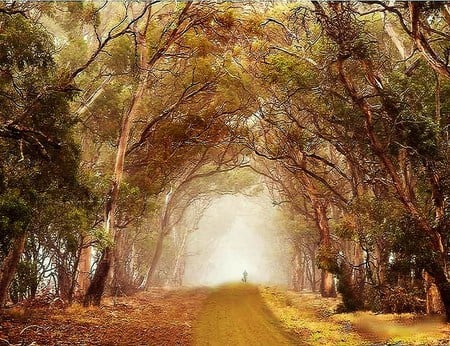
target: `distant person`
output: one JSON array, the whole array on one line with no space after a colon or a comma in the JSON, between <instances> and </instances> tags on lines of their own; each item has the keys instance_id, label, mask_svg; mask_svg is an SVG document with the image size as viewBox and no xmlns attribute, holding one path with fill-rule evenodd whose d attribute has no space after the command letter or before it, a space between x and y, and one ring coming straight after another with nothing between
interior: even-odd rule
<instances>
[{"instance_id":1,"label":"distant person","mask_svg":"<svg viewBox=\"0 0 450 346\"><path fill-rule=\"evenodd\" d=\"M247 281L248 274L246 270L244 270L243 275L243 276L242 280L245 284Z\"/></svg>"}]
</instances>

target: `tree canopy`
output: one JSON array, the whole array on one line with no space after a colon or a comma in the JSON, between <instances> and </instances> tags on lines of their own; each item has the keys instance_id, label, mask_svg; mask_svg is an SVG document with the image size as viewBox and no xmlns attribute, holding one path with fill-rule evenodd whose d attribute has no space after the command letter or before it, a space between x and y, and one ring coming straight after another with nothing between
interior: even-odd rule
<instances>
[{"instance_id":1,"label":"tree canopy","mask_svg":"<svg viewBox=\"0 0 450 346\"><path fill-rule=\"evenodd\" d=\"M450 232L449 214L450 10L445 2L291 2L272 4L245 2L152 2L141 3L77 2L38 3L6 2L0 5L0 305L29 298L46 289L69 301L84 296L84 305L99 304L104 293L122 294L167 283L182 285L187 241L213 200L230 193L252 196L269 195L278 213L277 221L290 261L281 261L294 289L319 290L326 298L342 294L344 310L370 309L388 311L443 312L450 317L450 287L448 267Z\"/></svg>"}]
</instances>

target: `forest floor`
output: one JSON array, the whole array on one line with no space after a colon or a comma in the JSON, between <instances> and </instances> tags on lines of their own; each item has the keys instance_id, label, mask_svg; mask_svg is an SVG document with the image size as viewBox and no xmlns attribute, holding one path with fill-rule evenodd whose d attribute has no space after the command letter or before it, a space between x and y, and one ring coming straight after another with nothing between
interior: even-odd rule
<instances>
[{"instance_id":1,"label":"forest floor","mask_svg":"<svg viewBox=\"0 0 450 346\"><path fill-rule=\"evenodd\" d=\"M409 314L395 315L378 315L366 312L347 314L333 314L339 299L324 299L315 294L297 293L277 288L237 284L211 288L181 289L172 290L160 288L129 297L107 298L101 307L84 308L76 304L65 308L56 303L50 306L22 305L9 308L0 313L0 345L172 345L334 345L450 345L450 325L437 318L426 318Z\"/></svg>"}]
</instances>

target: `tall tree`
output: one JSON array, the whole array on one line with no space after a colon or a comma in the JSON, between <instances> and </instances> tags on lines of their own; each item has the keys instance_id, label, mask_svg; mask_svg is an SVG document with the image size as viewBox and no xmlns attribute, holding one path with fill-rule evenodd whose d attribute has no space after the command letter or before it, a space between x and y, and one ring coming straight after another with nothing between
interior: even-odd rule
<instances>
[{"instance_id":1,"label":"tall tree","mask_svg":"<svg viewBox=\"0 0 450 346\"><path fill-rule=\"evenodd\" d=\"M59 88L58 73L57 66L53 58L54 46L52 36L30 17L28 12L25 10L11 13L5 12L0 13L0 24L3 30L0 38L1 54L0 61L1 71L0 84L1 90L0 99L2 103L0 132L2 164L1 168L2 180L0 192L6 210L4 227L9 228L2 238L8 250L3 260L0 282L0 304L5 305L8 290L27 241L40 213L48 212L51 202L45 196L51 196L56 199L57 193L65 192L62 198L70 202L70 194L81 187L78 183L79 152L71 132L76 121L69 113L69 102L73 95L72 87ZM13 3L9 9L17 9Z\"/></svg>"}]
</instances>

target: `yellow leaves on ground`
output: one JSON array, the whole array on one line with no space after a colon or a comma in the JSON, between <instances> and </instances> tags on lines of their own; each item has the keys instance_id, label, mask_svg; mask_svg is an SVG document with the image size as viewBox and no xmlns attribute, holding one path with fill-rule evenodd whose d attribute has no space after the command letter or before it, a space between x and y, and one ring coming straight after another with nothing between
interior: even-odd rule
<instances>
[{"instance_id":1,"label":"yellow leaves on ground","mask_svg":"<svg viewBox=\"0 0 450 346\"><path fill-rule=\"evenodd\" d=\"M306 336L305 341L311 345L342 345L342 346L383 344L408 345L446 345L450 343L450 327L440 319L431 317L420 317L410 314L395 315L391 314L379 315L369 312L362 312L342 314L333 314L340 301L338 298L322 298L318 294L304 293L298 293L270 287L261 288L261 295L268 306L285 327L299 335Z\"/></svg>"}]
</instances>

